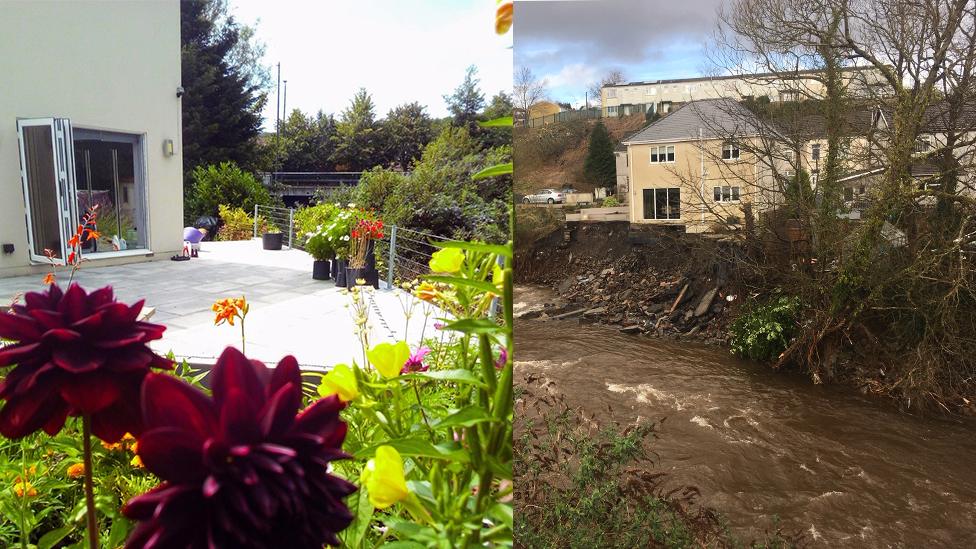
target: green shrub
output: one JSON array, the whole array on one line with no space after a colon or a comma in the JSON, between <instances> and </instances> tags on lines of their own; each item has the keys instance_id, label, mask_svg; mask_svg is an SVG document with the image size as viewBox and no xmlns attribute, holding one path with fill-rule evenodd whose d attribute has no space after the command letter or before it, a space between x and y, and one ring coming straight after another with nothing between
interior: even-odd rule
<instances>
[{"instance_id":1,"label":"green shrub","mask_svg":"<svg viewBox=\"0 0 976 549\"><path fill-rule=\"evenodd\" d=\"M731 351L734 355L755 360L768 361L778 357L786 348L796 333L801 309L800 299L792 296L782 296L753 307L734 320L731 327Z\"/></svg>"},{"instance_id":2,"label":"green shrub","mask_svg":"<svg viewBox=\"0 0 976 549\"><path fill-rule=\"evenodd\" d=\"M339 208L336 204L329 202L324 202L310 206L304 206L298 209L294 215L294 221L296 232L296 236L301 239L319 232L321 227L327 224L336 214Z\"/></svg>"},{"instance_id":3,"label":"green shrub","mask_svg":"<svg viewBox=\"0 0 976 549\"><path fill-rule=\"evenodd\" d=\"M193 181L186 197L186 216L190 222L200 216L215 216L219 214L219 205L223 204L242 209L246 212L253 212L255 205L271 205L276 204L269 192L252 173L244 171L233 162L224 162L218 165L199 166L193 170L191 176Z\"/></svg>"},{"instance_id":4,"label":"green shrub","mask_svg":"<svg viewBox=\"0 0 976 549\"><path fill-rule=\"evenodd\" d=\"M226 241L241 240L247 240L253 238L254 222L254 218L242 208L238 207L231 207L220 203L218 207L221 225L217 232L216 240ZM268 226L267 221L259 216L258 223L259 232L264 233Z\"/></svg>"},{"instance_id":5,"label":"green shrub","mask_svg":"<svg viewBox=\"0 0 976 549\"><path fill-rule=\"evenodd\" d=\"M616 207L620 206L620 201L614 196L610 196L603 200L602 206L607 208L612 207Z\"/></svg>"},{"instance_id":6,"label":"green shrub","mask_svg":"<svg viewBox=\"0 0 976 549\"><path fill-rule=\"evenodd\" d=\"M305 245L305 250L316 260L325 260L335 258L335 251L328 237L322 233L317 233L309 237Z\"/></svg>"}]
</instances>

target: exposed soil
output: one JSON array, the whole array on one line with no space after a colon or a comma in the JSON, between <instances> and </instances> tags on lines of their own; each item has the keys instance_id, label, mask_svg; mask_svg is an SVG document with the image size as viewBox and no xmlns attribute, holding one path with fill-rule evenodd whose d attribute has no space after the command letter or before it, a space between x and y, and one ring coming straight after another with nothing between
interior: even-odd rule
<instances>
[{"instance_id":1,"label":"exposed soil","mask_svg":"<svg viewBox=\"0 0 976 549\"><path fill-rule=\"evenodd\" d=\"M560 297L559 303L552 303L543 308L522 312L521 318L577 318L582 322L595 322L618 326L623 332L678 339L688 338L715 344L727 344L726 328L730 320L729 312L739 301L734 260L740 252L738 244L732 238L686 234L672 228L632 228L627 222L613 223L572 224L522 248L517 249L518 283L545 285L554 289Z\"/></svg>"}]
</instances>

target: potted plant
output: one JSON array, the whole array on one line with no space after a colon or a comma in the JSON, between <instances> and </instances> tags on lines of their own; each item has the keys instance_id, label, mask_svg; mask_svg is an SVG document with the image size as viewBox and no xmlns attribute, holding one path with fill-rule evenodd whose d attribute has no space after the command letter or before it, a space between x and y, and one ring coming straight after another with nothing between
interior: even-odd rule
<instances>
[{"instance_id":1,"label":"potted plant","mask_svg":"<svg viewBox=\"0 0 976 549\"><path fill-rule=\"evenodd\" d=\"M306 251L313 257L313 265L312 278L316 280L329 280L332 268L332 260L335 256L335 252L331 243L325 234L319 232L311 236L307 241L305 247Z\"/></svg>"},{"instance_id":2,"label":"potted plant","mask_svg":"<svg viewBox=\"0 0 976 549\"><path fill-rule=\"evenodd\" d=\"M281 230L273 223L269 222L260 223L265 227L262 237L263 250L282 250L283 236Z\"/></svg>"},{"instance_id":3,"label":"potted plant","mask_svg":"<svg viewBox=\"0 0 976 549\"><path fill-rule=\"evenodd\" d=\"M375 287L378 283L378 274L373 266L374 264L372 258L374 247L374 241L383 238L383 222L364 212L363 216L359 219L350 231L349 262L346 274L347 287L352 287L356 285L358 280L364 280Z\"/></svg>"},{"instance_id":4,"label":"potted plant","mask_svg":"<svg viewBox=\"0 0 976 549\"><path fill-rule=\"evenodd\" d=\"M332 247L335 257L332 263L332 277L338 287L346 287L346 270L350 244L350 229L356 212L351 205L347 208L337 208L334 214L323 224L320 232L326 236Z\"/></svg>"}]
</instances>

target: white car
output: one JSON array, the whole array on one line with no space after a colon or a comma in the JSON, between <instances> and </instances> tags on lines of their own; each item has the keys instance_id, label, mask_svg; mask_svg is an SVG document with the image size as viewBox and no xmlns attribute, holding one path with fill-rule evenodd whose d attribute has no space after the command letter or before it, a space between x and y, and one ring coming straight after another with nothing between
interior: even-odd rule
<instances>
[{"instance_id":1,"label":"white car","mask_svg":"<svg viewBox=\"0 0 976 549\"><path fill-rule=\"evenodd\" d=\"M535 193L525 196L522 201L527 204L532 203L549 203L547 204L563 203L565 199L563 193L554 189L543 189Z\"/></svg>"}]
</instances>

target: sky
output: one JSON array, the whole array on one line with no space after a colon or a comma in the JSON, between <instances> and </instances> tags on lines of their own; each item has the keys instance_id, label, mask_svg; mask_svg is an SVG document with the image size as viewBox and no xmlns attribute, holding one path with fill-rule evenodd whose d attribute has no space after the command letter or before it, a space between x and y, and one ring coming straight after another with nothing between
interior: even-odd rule
<instances>
[{"instance_id":1,"label":"sky","mask_svg":"<svg viewBox=\"0 0 976 549\"><path fill-rule=\"evenodd\" d=\"M701 76L713 71L705 55L704 49L716 26L718 8L723 0L682 0L676 3L656 0L517 0L515 4L515 67L528 66L536 76L547 80L550 98L578 106L583 104L589 84L599 80L611 70L620 70L627 81L647 80Z\"/></svg>"},{"instance_id":2,"label":"sky","mask_svg":"<svg viewBox=\"0 0 976 549\"><path fill-rule=\"evenodd\" d=\"M265 64L272 66L273 87L277 79L276 63L281 63L281 80L287 80L287 111L297 108L312 114L320 110L337 115L348 106L355 92L363 86L371 93L379 118L399 104L415 101L427 106L427 112L436 118L446 116L448 111L442 96L451 93L462 82L468 65L477 65L481 89L488 100L499 91L512 92L512 33L500 37L494 33L495 0L229 0L230 13L240 22L257 26L256 35L266 45ZM266 131L274 127L276 101L273 88L264 114Z\"/></svg>"}]
</instances>

